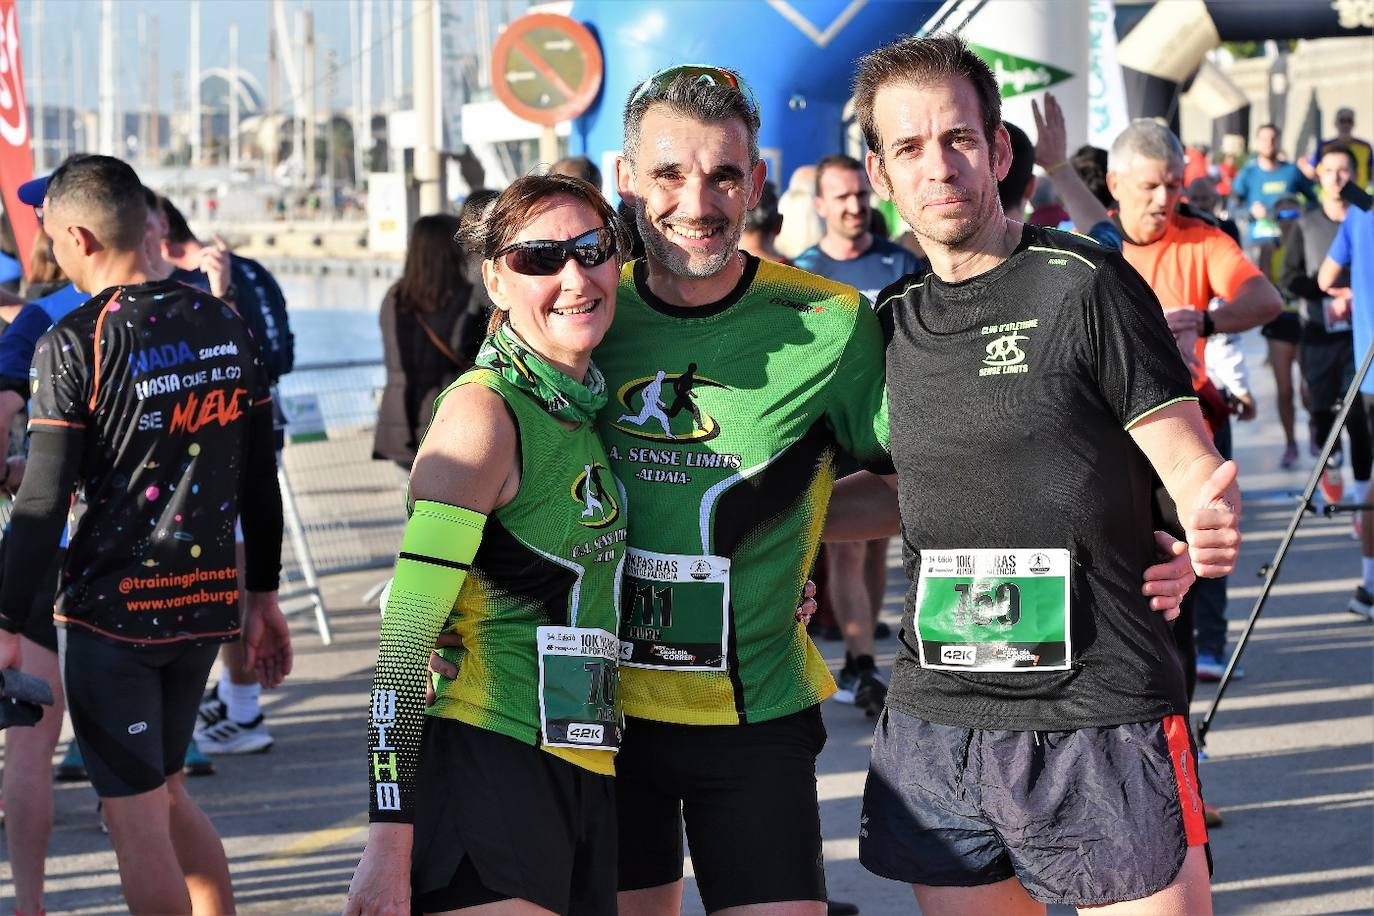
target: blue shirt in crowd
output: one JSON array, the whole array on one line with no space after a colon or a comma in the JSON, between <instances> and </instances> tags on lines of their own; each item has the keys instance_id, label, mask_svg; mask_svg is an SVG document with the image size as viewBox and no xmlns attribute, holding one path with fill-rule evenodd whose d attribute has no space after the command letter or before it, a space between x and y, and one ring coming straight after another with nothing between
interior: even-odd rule
<instances>
[{"instance_id":1,"label":"blue shirt in crowd","mask_svg":"<svg viewBox=\"0 0 1374 916\"><path fill-rule=\"evenodd\" d=\"M1292 162L1279 162L1273 170L1262 169L1258 159L1252 159L1240 171L1232 182L1232 194L1241 202L1243 210L1250 220L1247 238L1252 243L1268 238L1275 238L1279 235L1273 204L1284 197L1302 197L1309 204L1317 200L1316 190L1312 182ZM1262 203L1268 212L1264 220L1255 219L1249 212L1254 202Z\"/></svg>"},{"instance_id":2,"label":"blue shirt in crowd","mask_svg":"<svg viewBox=\"0 0 1374 916\"><path fill-rule=\"evenodd\" d=\"M875 236L869 248L856 259L837 260L824 253L818 245L803 251L793 262L796 267L857 288L872 303L882 289L907 275L926 269L925 263L910 251L888 240Z\"/></svg>"},{"instance_id":3,"label":"blue shirt in crowd","mask_svg":"<svg viewBox=\"0 0 1374 916\"><path fill-rule=\"evenodd\" d=\"M1374 339L1374 213L1350 207L1328 253L1329 257L1342 266L1351 268L1352 324L1356 362L1360 363ZM1361 386L1362 393L1374 396L1374 372L1366 375Z\"/></svg>"},{"instance_id":4,"label":"blue shirt in crowd","mask_svg":"<svg viewBox=\"0 0 1374 916\"><path fill-rule=\"evenodd\" d=\"M91 297L69 284L50 294L26 304L0 338L0 379L11 384L0 383L0 390L18 390L26 400L28 395L29 371L38 339L54 324Z\"/></svg>"},{"instance_id":5,"label":"blue shirt in crowd","mask_svg":"<svg viewBox=\"0 0 1374 916\"><path fill-rule=\"evenodd\" d=\"M19 260L0 251L0 284L8 283L21 279L23 275L23 269Z\"/></svg>"}]
</instances>

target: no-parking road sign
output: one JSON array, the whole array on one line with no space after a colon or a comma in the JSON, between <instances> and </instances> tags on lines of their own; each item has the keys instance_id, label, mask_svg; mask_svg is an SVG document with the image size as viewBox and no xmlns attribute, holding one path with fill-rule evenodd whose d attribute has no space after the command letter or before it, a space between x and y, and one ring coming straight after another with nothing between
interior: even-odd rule
<instances>
[{"instance_id":1,"label":"no-parking road sign","mask_svg":"<svg viewBox=\"0 0 1374 916\"><path fill-rule=\"evenodd\" d=\"M603 60L597 40L586 27L572 18L556 14L534 13L515 20L498 38L492 56L492 83L497 96L514 114L528 121L550 127L579 116L590 106L600 88L603 74Z\"/></svg>"}]
</instances>

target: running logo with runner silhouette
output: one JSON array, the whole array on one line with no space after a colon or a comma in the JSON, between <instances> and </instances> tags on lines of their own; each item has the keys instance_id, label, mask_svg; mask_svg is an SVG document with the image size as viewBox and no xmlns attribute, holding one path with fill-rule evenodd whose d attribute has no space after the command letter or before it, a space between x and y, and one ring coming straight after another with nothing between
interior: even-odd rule
<instances>
[{"instance_id":1,"label":"running logo with runner silhouette","mask_svg":"<svg viewBox=\"0 0 1374 916\"><path fill-rule=\"evenodd\" d=\"M584 464L584 470L573 482L570 492L571 498L581 506L579 521L581 525L591 528L601 528L614 522L619 516L619 506L612 492L603 479L603 475L609 475L608 468L598 463Z\"/></svg>"},{"instance_id":2,"label":"running logo with runner silhouette","mask_svg":"<svg viewBox=\"0 0 1374 916\"><path fill-rule=\"evenodd\" d=\"M639 438L662 442L671 441L699 442L714 438L721 431L718 422L704 410L697 400L703 388L727 389L724 384L700 375L698 362L690 362L683 372L659 370L651 377L641 377L627 382L619 389L617 400L626 411L614 422L617 429ZM639 398L637 410L634 402L637 394Z\"/></svg>"},{"instance_id":3,"label":"running logo with runner silhouette","mask_svg":"<svg viewBox=\"0 0 1374 916\"><path fill-rule=\"evenodd\" d=\"M627 414L620 416L617 422L626 422L642 427L651 419L655 419L661 425L664 437L670 439L675 438L670 430L669 417L664 411L661 395L666 375L665 370L659 370L654 379L644 386L641 392L641 409L637 416Z\"/></svg>"},{"instance_id":4,"label":"running logo with runner silhouette","mask_svg":"<svg viewBox=\"0 0 1374 916\"><path fill-rule=\"evenodd\" d=\"M697 363L691 362L684 373L677 376L672 385L675 396L672 406L666 411L669 419L675 417L685 409L689 411L693 419L694 428L701 428L703 424L702 414L692 398L692 388L696 383L695 374L697 370Z\"/></svg>"}]
</instances>

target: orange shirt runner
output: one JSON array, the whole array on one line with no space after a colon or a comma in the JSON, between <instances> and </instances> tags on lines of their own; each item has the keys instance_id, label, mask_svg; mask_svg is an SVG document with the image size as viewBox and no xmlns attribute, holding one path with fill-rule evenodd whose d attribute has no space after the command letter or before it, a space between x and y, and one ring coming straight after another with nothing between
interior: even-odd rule
<instances>
[{"instance_id":1,"label":"orange shirt runner","mask_svg":"<svg viewBox=\"0 0 1374 916\"><path fill-rule=\"evenodd\" d=\"M1123 236L1123 256L1140 274L1155 293L1166 313L1183 308L1204 312L1213 297L1231 300L1246 281L1264 274L1245 257L1238 245L1221 229L1203 220L1175 213L1170 219L1162 236L1150 244L1138 244ZM1195 388L1207 408L1222 407L1221 418L1226 415L1224 405L1205 375L1205 338L1197 336L1191 368ZM1220 418L1208 416L1214 423Z\"/></svg>"}]
</instances>

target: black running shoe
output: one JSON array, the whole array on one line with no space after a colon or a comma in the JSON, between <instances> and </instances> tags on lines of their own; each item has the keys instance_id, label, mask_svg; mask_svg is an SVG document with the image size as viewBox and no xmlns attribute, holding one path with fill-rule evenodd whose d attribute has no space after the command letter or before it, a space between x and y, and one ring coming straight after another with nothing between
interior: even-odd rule
<instances>
[{"instance_id":1,"label":"black running shoe","mask_svg":"<svg viewBox=\"0 0 1374 916\"><path fill-rule=\"evenodd\" d=\"M1357 586L1354 594L1347 605L1347 611L1367 619L1374 619L1374 595L1372 595L1361 586Z\"/></svg>"},{"instance_id":2,"label":"black running shoe","mask_svg":"<svg viewBox=\"0 0 1374 916\"><path fill-rule=\"evenodd\" d=\"M868 718L876 719L884 708L888 689L885 682L874 668L859 671L857 683L854 693L854 704L863 710Z\"/></svg>"}]
</instances>

